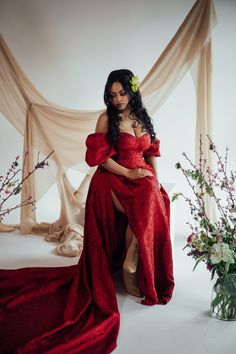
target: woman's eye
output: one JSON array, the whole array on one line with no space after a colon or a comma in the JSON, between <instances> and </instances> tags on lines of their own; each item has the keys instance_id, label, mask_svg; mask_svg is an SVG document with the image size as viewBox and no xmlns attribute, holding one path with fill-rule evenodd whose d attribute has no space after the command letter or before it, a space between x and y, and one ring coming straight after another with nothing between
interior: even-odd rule
<instances>
[{"instance_id":1,"label":"woman's eye","mask_svg":"<svg viewBox=\"0 0 236 354\"><path fill-rule=\"evenodd\" d=\"M128 93L124 90L118 93L120 96L124 96ZM114 98L118 95L116 93L110 93L111 98Z\"/></svg>"}]
</instances>

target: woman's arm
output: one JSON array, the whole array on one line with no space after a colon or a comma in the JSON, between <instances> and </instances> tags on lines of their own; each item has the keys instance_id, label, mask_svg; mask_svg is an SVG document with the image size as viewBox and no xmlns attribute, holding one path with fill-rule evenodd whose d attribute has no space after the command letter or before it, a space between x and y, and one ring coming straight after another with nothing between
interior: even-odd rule
<instances>
[{"instance_id":1,"label":"woman's arm","mask_svg":"<svg viewBox=\"0 0 236 354\"><path fill-rule=\"evenodd\" d=\"M103 167L111 172L115 173L124 177L129 177L129 174L130 170L122 166L115 161L111 158L108 158L105 162L101 164Z\"/></svg>"},{"instance_id":2,"label":"woman's arm","mask_svg":"<svg viewBox=\"0 0 236 354\"><path fill-rule=\"evenodd\" d=\"M115 162L112 158L108 158L105 162L101 164L103 167L112 172L122 176L127 177L128 173L129 170ZM108 117L106 113L106 111L99 116L96 126L95 132L98 133L103 133L107 134L108 130Z\"/></svg>"},{"instance_id":3,"label":"woman's arm","mask_svg":"<svg viewBox=\"0 0 236 354\"><path fill-rule=\"evenodd\" d=\"M154 169L156 177L158 178L157 165L157 157L155 156L148 156L144 158L146 159L145 160L147 164L148 164Z\"/></svg>"},{"instance_id":4,"label":"woman's arm","mask_svg":"<svg viewBox=\"0 0 236 354\"><path fill-rule=\"evenodd\" d=\"M161 187L159 181L158 177L157 162L157 157L155 156L149 156L145 157L145 159L146 163L150 165L153 169L155 173L157 181L158 181L159 187Z\"/></svg>"}]
</instances>

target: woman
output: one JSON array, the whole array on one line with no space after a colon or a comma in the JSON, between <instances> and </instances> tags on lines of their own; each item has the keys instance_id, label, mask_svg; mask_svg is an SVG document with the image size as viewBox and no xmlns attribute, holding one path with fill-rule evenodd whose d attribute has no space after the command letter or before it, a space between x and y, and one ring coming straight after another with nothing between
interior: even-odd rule
<instances>
[{"instance_id":1,"label":"woman","mask_svg":"<svg viewBox=\"0 0 236 354\"><path fill-rule=\"evenodd\" d=\"M89 165L99 165L90 183L86 204L83 252L77 265L66 267L25 268L14 270L0 270L0 353L39 353L102 354L111 353L116 346L120 320L115 290L111 274L123 267L126 286L129 292L143 297L142 303L147 305L164 304L170 301L174 285L172 266L171 247L169 233L169 201L164 189L160 187L156 177L155 156L159 156L159 141L155 136L150 118L142 105L139 91L133 74L127 70L117 70L109 75L104 95L107 106L107 112L101 115L98 120L95 133L89 135L86 141L87 148L86 160Z\"/></svg>"},{"instance_id":2,"label":"woman","mask_svg":"<svg viewBox=\"0 0 236 354\"><path fill-rule=\"evenodd\" d=\"M171 297L174 283L173 278L171 247L169 233L169 202L168 197L164 190L159 184L157 177L156 157L160 156L159 147L159 142L156 138L151 120L142 104L141 97L136 78L131 71L122 69L111 72L105 85L104 100L107 107L106 112L102 113L98 120L95 133L88 136L86 143L87 147L86 160L90 166L99 165L97 170L92 179L91 190L87 201L88 205L99 205L102 199L104 205L111 204L111 197L114 206L117 210L127 216L126 241L127 254L123 264L125 285L128 292L134 295L146 297L142 300L143 304L151 305L159 303L167 303ZM109 251L109 256L111 260L117 259L118 249L118 244L116 249ZM112 238L113 233L110 229L107 242ZM122 256L122 238L120 244L120 253ZM115 235L114 239L118 241L119 235ZM96 220L96 214L91 218ZM93 231L88 230L88 234ZM107 224L104 219L103 223ZM95 192L96 196L91 192Z\"/></svg>"}]
</instances>

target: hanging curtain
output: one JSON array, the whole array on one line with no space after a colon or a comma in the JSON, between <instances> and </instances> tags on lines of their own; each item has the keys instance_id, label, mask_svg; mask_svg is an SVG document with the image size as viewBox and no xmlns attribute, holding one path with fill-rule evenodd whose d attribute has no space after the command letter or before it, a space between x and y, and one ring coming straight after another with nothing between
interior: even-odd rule
<instances>
[{"instance_id":1,"label":"hanging curtain","mask_svg":"<svg viewBox=\"0 0 236 354\"><path fill-rule=\"evenodd\" d=\"M85 156L85 141L87 136L94 131L97 119L102 110L86 111L66 109L48 101L41 95L24 73L16 61L1 35L0 37L0 111L4 116L24 137L24 155L27 151L27 160L23 167L23 176L27 175L34 167L37 162L39 151L42 158L54 151L49 160L49 168L32 175L23 186L21 194L21 201L27 199L29 195L38 202L54 183L57 182L61 203L61 210L59 219L53 223L37 223L35 210L29 205L21 209L20 225L8 226L0 223L0 232L20 228L21 232L44 235L50 240L61 242L59 249L60 254L75 256L80 255L83 232L84 208L88 186L94 169L87 166L84 160ZM192 8L176 33L154 65L141 83L140 88L144 102L150 114L154 115L169 96L187 72L191 70L195 85L197 118L196 123L196 160L198 157L198 145L200 134L202 135L204 153L208 156L209 151L207 147L206 134L211 134L211 30L217 22L213 0L198 0ZM74 168L86 175L76 192L72 187L65 173L70 168ZM77 248L70 246L72 232L78 243ZM210 214L210 203L207 208Z\"/></svg>"}]
</instances>

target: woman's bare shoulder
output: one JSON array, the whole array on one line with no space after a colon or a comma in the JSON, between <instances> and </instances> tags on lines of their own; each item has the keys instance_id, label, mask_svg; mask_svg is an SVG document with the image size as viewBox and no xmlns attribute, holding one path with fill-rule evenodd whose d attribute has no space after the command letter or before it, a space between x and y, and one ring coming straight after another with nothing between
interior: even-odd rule
<instances>
[{"instance_id":1,"label":"woman's bare shoulder","mask_svg":"<svg viewBox=\"0 0 236 354\"><path fill-rule=\"evenodd\" d=\"M97 133L101 132L102 133L107 133L108 131L108 116L106 112L102 112L99 117L97 121L95 132Z\"/></svg>"}]
</instances>

